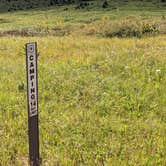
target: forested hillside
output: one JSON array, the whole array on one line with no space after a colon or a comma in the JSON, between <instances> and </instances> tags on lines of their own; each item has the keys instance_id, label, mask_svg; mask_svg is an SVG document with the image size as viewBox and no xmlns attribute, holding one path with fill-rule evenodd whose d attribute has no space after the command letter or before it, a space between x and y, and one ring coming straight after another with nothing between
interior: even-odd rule
<instances>
[{"instance_id":1,"label":"forested hillside","mask_svg":"<svg viewBox=\"0 0 166 166\"><path fill-rule=\"evenodd\" d=\"M35 8L40 7L47 7L57 5L70 5L72 4L76 6L75 8L77 9L88 8L88 7L92 8L98 6L98 7L107 8L111 6L113 8L118 6L119 5L123 5L133 2L131 3L136 3L140 5L143 5L147 3L152 4L159 7L161 6L165 6L166 0L150 0L152 1L144 0L133 0L135 1L127 0L0 0L0 10L3 11L8 11L23 10Z\"/></svg>"}]
</instances>

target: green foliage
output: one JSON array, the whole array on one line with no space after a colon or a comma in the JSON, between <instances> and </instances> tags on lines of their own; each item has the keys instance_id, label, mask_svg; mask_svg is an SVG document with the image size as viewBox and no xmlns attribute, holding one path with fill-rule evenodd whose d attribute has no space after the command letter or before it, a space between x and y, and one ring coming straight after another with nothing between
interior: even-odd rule
<instances>
[{"instance_id":1,"label":"green foliage","mask_svg":"<svg viewBox=\"0 0 166 166\"><path fill-rule=\"evenodd\" d=\"M36 8L44 8L52 6L60 6L65 5L69 7L70 7L71 4L75 6L75 9L93 9L97 7L98 8L108 9L109 10L116 9L122 6L133 6L140 7L138 6L146 7L151 6L159 8L165 6L166 6L166 2L163 0L159 1L161 0L149 0L151 1L146 0L142 1L143 0L134 0L136 1L130 0L123 1L121 0L79 0L0 0L0 11L6 11L10 12L18 10L24 10ZM69 9L67 8L66 8L67 10Z\"/></svg>"},{"instance_id":2,"label":"green foliage","mask_svg":"<svg viewBox=\"0 0 166 166\"><path fill-rule=\"evenodd\" d=\"M147 35L166 34L166 21L165 19L166 11L164 7L159 10L151 5L149 10L147 10L147 7L141 7L141 6L133 8L133 6L124 6L114 9L101 9L95 8L89 11L85 9L83 10L75 10L75 6L67 6L51 8L47 8L44 10L38 10L22 11L10 13L4 13L0 14L0 36L44 36L51 35L55 36L76 35L90 35L104 37L141 37Z\"/></svg>"},{"instance_id":3,"label":"green foliage","mask_svg":"<svg viewBox=\"0 0 166 166\"><path fill-rule=\"evenodd\" d=\"M87 29L87 34L90 35L97 35L105 37L141 37L147 35L163 34L164 33L160 30L160 26L166 22L162 21L152 22L148 21L144 21L140 19L133 18L120 21L110 21L106 16L106 20L105 18L101 21L97 21L96 23L92 23Z\"/></svg>"},{"instance_id":4,"label":"green foliage","mask_svg":"<svg viewBox=\"0 0 166 166\"><path fill-rule=\"evenodd\" d=\"M1 51L0 56L0 73L1 77L0 82L0 162L1 166L16 165L25 165L28 160L27 120L26 97L26 93L25 58L23 45L29 41L37 41L39 46L39 97L40 129L40 138L41 156L43 160L43 165L102 165L109 165L113 163L116 165L147 165L165 165L166 139L165 140L166 128L165 110L166 94L165 87L166 81L165 36L139 39L109 39L90 37L61 37L23 38L19 37L9 38L5 37L0 39L0 47Z\"/></svg>"},{"instance_id":5,"label":"green foliage","mask_svg":"<svg viewBox=\"0 0 166 166\"><path fill-rule=\"evenodd\" d=\"M151 7L149 11L146 7L133 7L125 6L124 2L124 7L117 10L97 9L89 11L85 10L77 10L72 6L66 11L66 6L62 7L48 8L45 10L35 10L6 13L0 13L0 132L0 166L20 166L27 165L28 161L28 132L26 90L25 47L25 43L32 41L38 42L39 56L39 103L40 145L42 161L43 166L48 166L62 165L66 166L81 165L88 166L115 165L166 165L165 155L166 157L166 92L165 88L166 82L166 28L165 17L166 11L163 7L159 9ZM134 36L136 38L124 38Z\"/></svg>"}]
</instances>

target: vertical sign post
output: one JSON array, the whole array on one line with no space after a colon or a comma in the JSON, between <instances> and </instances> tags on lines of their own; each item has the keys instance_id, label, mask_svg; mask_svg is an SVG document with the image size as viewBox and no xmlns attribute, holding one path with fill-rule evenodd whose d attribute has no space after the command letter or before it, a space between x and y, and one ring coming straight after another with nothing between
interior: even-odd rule
<instances>
[{"instance_id":1,"label":"vertical sign post","mask_svg":"<svg viewBox=\"0 0 166 166\"><path fill-rule=\"evenodd\" d=\"M28 124L29 130L28 128L29 140L29 150L30 166L39 166L39 137L38 118L38 84L37 65L37 43L33 42L35 43L30 43L26 44L26 61L27 79L27 91L28 109Z\"/></svg>"}]
</instances>

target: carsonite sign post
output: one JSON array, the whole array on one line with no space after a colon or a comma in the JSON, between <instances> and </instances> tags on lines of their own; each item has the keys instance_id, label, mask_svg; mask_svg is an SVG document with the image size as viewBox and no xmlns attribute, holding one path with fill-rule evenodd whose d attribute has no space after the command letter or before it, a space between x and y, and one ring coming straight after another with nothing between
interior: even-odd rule
<instances>
[{"instance_id":1,"label":"carsonite sign post","mask_svg":"<svg viewBox=\"0 0 166 166\"><path fill-rule=\"evenodd\" d=\"M28 129L29 139L29 152L30 162L30 166L39 166L39 137L38 118L38 88L37 61L37 43L33 42L35 43L30 43L26 44L26 61L27 79L27 90L28 108L28 123L29 131Z\"/></svg>"}]
</instances>

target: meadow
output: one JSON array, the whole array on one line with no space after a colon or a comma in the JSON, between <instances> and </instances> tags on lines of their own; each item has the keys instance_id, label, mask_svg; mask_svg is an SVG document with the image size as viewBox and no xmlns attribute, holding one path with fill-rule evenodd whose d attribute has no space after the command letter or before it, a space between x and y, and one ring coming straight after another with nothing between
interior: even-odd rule
<instances>
[{"instance_id":1,"label":"meadow","mask_svg":"<svg viewBox=\"0 0 166 166\"><path fill-rule=\"evenodd\" d=\"M114 37L100 35L97 24L103 22L112 22L121 21L138 18L142 21L147 20L150 26L152 22L158 22L165 26L165 19L166 11L163 7L158 9L151 7L149 12L141 6L142 10L125 7L118 10L105 10L75 11L72 7L67 12L64 7L56 8L43 9L0 14L0 30L1 34L0 43L0 166L17 166L27 165L28 161L28 131L26 89L25 48L25 43L32 41L38 41L39 60L38 64L39 72L39 113L40 135L40 149L42 161L42 165L47 166L75 166L128 165L146 165L150 166L159 165L163 166L166 165L166 70L166 38L165 31L158 33L150 33L140 36L128 36ZM29 27L34 33L22 33L22 29ZM52 33L52 29L61 28L57 33ZM41 28L36 32L36 26ZM69 28L71 33L67 33ZM90 28L93 24L93 30Z\"/></svg>"}]
</instances>

